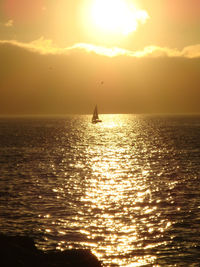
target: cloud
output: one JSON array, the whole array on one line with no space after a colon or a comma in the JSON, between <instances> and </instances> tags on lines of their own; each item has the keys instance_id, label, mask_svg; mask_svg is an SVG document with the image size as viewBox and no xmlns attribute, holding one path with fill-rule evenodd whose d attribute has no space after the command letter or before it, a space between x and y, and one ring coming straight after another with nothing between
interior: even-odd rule
<instances>
[{"instance_id":1,"label":"cloud","mask_svg":"<svg viewBox=\"0 0 200 267\"><path fill-rule=\"evenodd\" d=\"M173 57L194 58L199 58L200 56L200 44L185 47L183 50L174 49L166 47L152 46L148 46L146 47L142 50L137 51L133 51L116 47L110 48L103 47L90 44L78 43L80 44L76 44L68 49L68 50L77 49L82 49L88 52L94 52L94 53L110 57L122 56L126 56L139 58L150 57L154 58L165 57L173 58Z\"/></svg>"},{"instance_id":2,"label":"cloud","mask_svg":"<svg viewBox=\"0 0 200 267\"><path fill-rule=\"evenodd\" d=\"M82 43L78 43L68 48L68 50L82 50L88 52L88 53L92 52L101 55L111 57L119 56L124 55L128 55L132 56L133 54L134 53L128 50L116 47L110 48L100 46L96 46L91 44Z\"/></svg>"},{"instance_id":3,"label":"cloud","mask_svg":"<svg viewBox=\"0 0 200 267\"><path fill-rule=\"evenodd\" d=\"M12 19L11 19L7 21L4 25L7 27L12 27L14 22Z\"/></svg>"},{"instance_id":4,"label":"cloud","mask_svg":"<svg viewBox=\"0 0 200 267\"><path fill-rule=\"evenodd\" d=\"M52 40L45 39L42 37L40 37L40 38L31 42L27 43L20 42L16 40L0 40L0 44L4 44L11 45L25 49L29 51L34 52L41 54L57 54L62 53L65 51L55 46L54 47Z\"/></svg>"},{"instance_id":5,"label":"cloud","mask_svg":"<svg viewBox=\"0 0 200 267\"><path fill-rule=\"evenodd\" d=\"M84 43L77 43L72 46L64 48L58 47L54 45L52 40L43 38L45 37L40 37L40 38L31 42L27 43L20 42L15 40L0 40L0 44L9 44L14 46L23 48L29 51L37 53L44 55L53 54L51 55L57 54L61 55L62 54L66 55L74 52L75 51L80 51L88 53L93 53L104 56L109 57L125 56L129 57L142 58L164 58L162 57L171 58L200 58L200 44L193 45L185 47L181 50L174 48L155 46L154 45L145 47L143 50L133 51L117 47L112 47L112 48L100 46Z\"/></svg>"},{"instance_id":6,"label":"cloud","mask_svg":"<svg viewBox=\"0 0 200 267\"><path fill-rule=\"evenodd\" d=\"M11 19L9 20L8 21L4 23L0 23L0 25L4 26L5 27L13 27L14 21Z\"/></svg>"},{"instance_id":7,"label":"cloud","mask_svg":"<svg viewBox=\"0 0 200 267\"><path fill-rule=\"evenodd\" d=\"M182 55L187 58L199 58L200 56L200 44L196 44L198 45L189 46L185 47L182 51Z\"/></svg>"}]
</instances>

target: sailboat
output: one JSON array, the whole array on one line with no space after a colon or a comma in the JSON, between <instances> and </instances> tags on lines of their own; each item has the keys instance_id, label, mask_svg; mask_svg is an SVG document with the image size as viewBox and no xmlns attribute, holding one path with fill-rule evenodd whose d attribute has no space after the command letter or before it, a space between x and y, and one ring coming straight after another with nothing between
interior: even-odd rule
<instances>
[{"instance_id":1,"label":"sailboat","mask_svg":"<svg viewBox=\"0 0 200 267\"><path fill-rule=\"evenodd\" d=\"M99 122L101 122L103 121L99 119L97 105L96 105L93 113L92 122L93 123L95 124Z\"/></svg>"}]
</instances>

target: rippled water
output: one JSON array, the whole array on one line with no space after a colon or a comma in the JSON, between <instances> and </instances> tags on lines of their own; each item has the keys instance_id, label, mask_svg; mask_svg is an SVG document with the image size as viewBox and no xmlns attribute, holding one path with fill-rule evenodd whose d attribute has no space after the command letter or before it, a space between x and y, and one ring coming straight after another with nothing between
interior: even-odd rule
<instances>
[{"instance_id":1,"label":"rippled water","mask_svg":"<svg viewBox=\"0 0 200 267\"><path fill-rule=\"evenodd\" d=\"M101 115L103 122L95 125L90 123L91 116L69 116L65 118L49 119L0 119L0 231L6 233L28 234L34 237L39 247L44 249L89 248L107 266L189 266L199 266L200 256L200 117L160 117L132 115Z\"/></svg>"}]
</instances>

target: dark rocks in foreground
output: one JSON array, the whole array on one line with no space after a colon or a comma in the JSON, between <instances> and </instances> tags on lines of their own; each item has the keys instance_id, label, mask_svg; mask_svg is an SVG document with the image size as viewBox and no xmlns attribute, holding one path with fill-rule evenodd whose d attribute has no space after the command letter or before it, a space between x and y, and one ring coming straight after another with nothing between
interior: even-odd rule
<instances>
[{"instance_id":1,"label":"dark rocks in foreground","mask_svg":"<svg viewBox=\"0 0 200 267\"><path fill-rule=\"evenodd\" d=\"M3 267L70 267L98 267L102 266L96 257L88 250L80 250L82 249L76 250L74 249L61 252L52 251L48 252L44 252L37 249L32 238L27 237L17 236L8 236L0 234L0 266Z\"/></svg>"}]
</instances>

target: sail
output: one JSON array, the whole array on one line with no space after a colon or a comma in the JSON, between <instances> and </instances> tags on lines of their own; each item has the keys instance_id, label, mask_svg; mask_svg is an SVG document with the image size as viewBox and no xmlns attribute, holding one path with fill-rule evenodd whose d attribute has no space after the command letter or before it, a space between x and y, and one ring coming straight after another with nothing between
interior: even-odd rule
<instances>
[{"instance_id":1,"label":"sail","mask_svg":"<svg viewBox=\"0 0 200 267\"><path fill-rule=\"evenodd\" d=\"M95 123L102 122L99 118L98 114L97 105L96 105L94 110L92 119L92 123Z\"/></svg>"},{"instance_id":2,"label":"sail","mask_svg":"<svg viewBox=\"0 0 200 267\"><path fill-rule=\"evenodd\" d=\"M98 120L99 119L98 114L97 106L96 104L94 111L92 120Z\"/></svg>"}]
</instances>

